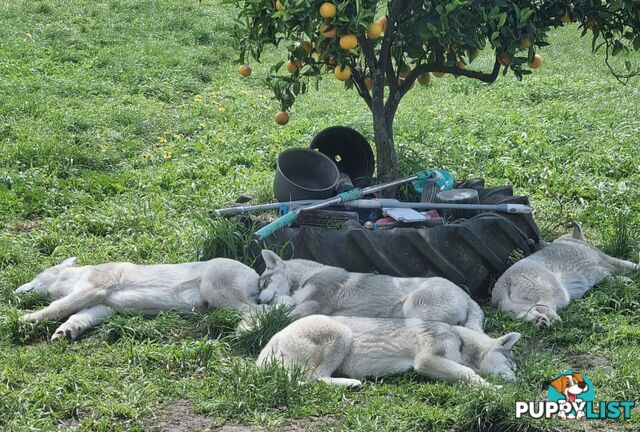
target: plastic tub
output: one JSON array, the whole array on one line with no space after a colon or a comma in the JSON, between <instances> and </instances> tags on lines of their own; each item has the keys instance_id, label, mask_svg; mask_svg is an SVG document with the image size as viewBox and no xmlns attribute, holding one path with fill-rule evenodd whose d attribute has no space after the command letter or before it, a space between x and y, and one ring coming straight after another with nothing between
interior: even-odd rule
<instances>
[{"instance_id":1,"label":"plastic tub","mask_svg":"<svg viewBox=\"0 0 640 432\"><path fill-rule=\"evenodd\" d=\"M335 187L339 177L338 166L324 154L308 149L295 148L286 150L279 155L277 161L277 167L274 182L274 191L277 201L284 202L296 200L319 199L329 198L335 195Z\"/></svg>"}]
</instances>

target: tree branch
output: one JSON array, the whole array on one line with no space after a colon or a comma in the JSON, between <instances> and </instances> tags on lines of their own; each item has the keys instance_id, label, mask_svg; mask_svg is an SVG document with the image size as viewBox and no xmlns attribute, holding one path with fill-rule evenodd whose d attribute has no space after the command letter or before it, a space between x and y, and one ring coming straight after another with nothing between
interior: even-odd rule
<instances>
[{"instance_id":1,"label":"tree branch","mask_svg":"<svg viewBox=\"0 0 640 432\"><path fill-rule=\"evenodd\" d=\"M368 39L366 35L361 34L357 36L359 45L360 45L370 69L378 68L378 66L372 42Z\"/></svg>"},{"instance_id":2,"label":"tree branch","mask_svg":"<svg viewBox=\"0 0 640 432\"><path fill-rule=\"evenodd\" d=\"M422 64L413 69L405 79L400 90L405 92L409 90L417 78L421 75L428 72L443 72L475 79L488 83L494 83L498 76L501 66L498 59L496 58L493 69L490 73L458 68L459 67L431 64Z\"/></svg>"},{"instance_id":3,"label":"tree branch","mask_svg":"<svg viewBox=\"0 0 640 432\"><path fill-rule=\"evenodd\" d=\"M390 93L389 97L385 106L385 110L388 116L394 114L402 98L411 88L419 76L428 72L443 72L475 79L488 83L493 83L498 77L500 69L500 64L498 58L496 58L493 69L491 73L487 73L459 68L450 66L431 64L422 64L415 67L404 80L395 94Z\"/></svg>"},{"instance_id":4,"label":"tree branch","mask_svg":"<svg viewBox=\"0 0 640 432\"><path fill-rule=\"evenodd\" d=\"M363 72L355 67L355 62L351 66L351 79L358 93L362 98L365 102L370 110L372 109L372 99L370 94L366 87L364 80L365 76Z\"/></svg>"},{"instance_id":5,"label":"tree branch","mask_svg":"<svg viewBox=\"0 0 640 432\"><path fill-rule=\"evenodd\" d=\"M374 42L368 39L366 35L359 35L358 40L364 54L369 69L369 73L371 77L373 87L370 93L371 101L371 105L367 102L372 113L378 110L382 112L384 105L384 73L381 69L381 64L376 57L374 47Z\"/></svg>"},{"instance_id":6,"label":"tree branch","mask_svg":"<svg viewBox=\"0 0 640 432\"><path fill-rule=\"evenodd\" d=\"M391 54L392 45L396 35L397 29L397 22L399 17L407 6L408 0L395 0L392 5L387 17L387 27L382 42L380 53L380 64L386 76L390 91L390 96L396 92L398 88L398 78L393 69Z\"/></svg>"}]
</instances>

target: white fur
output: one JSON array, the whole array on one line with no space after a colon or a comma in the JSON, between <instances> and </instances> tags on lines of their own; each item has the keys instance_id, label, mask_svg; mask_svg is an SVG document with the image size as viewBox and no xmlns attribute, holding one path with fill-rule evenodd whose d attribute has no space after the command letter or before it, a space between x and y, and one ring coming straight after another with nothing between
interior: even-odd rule
<instances>
[{"instance_id":1,"label":"white fur","mask_svg":"<svg viewBox=\"0 0 640 432\"><path fill-rule=\"evenodd\" d=\"M379 377L404 372L412 369L431 378L455 382L463 381L475 385L490 385L479 374L494 374L509 380L515 379L515 367L510 352L513 346L520 338L520 333L511 333L496 340L481 332L439 322L415 319L372 318L312 315L296 321L272 337L259 356L256 364L261 365L273 361L280 361L287 368L297 365L306 368L307 378L321 380L329 384L353 387L360 386L363 377ZM334 374L348 378L334 378Z\"/></svg>"},{"instance_id":2,"label":"white fur","mask_svg":"<svg viewBox=\"0 0 640 432\"><path fill-rule=\"evenodd\" d=\"M440 277L422 278L405 278L380 275L348 272L343 269L324 265L311 261L297 259L285 261L269 250L263 250L262 254L267 267L260 280L261 291L259 297L261 303L294 305L293 314L302 317L314 314L400 318L416 318L446 322L453 325L460 325L482 332L484 316L480 307L470 296L454 283Z\"/></svg>"},{"instance_id":3,"label":"white fur","mask_svg":"<svg viewBox=\"0 0 640 432\"><path fill-rule=\"evenodd\" d=\"M631 262L608 256L586 242L580 228L576 223L572 236L562 236L535 253L511 266L497 281L492 291L492 303L503 309L514 313L518 318L533 322L540 327L548 327L552 322L561 320L556 311L567 306L572 299L581 298L590 288L615 274L639 269L637 265Z\"/></svg>"},{"instance_id":4,"label":"white fur","mask_svg":"<svg viewBox=\"0 0 640 432\"><path fill-rule=\"evenodd\" d=\"M45 270L28 283L18 288L15 293L37 292L54 300L49 306L39 311L25 315L21 318L28 321L36 321L69 317L54 333L52 340L62 337L75 339L88 329L100 323L113 314L120 312L151 314L169 310L188 311L207 308L227 308L244 311L256 306L255 300L259 290L259 276L252 268L233 260L218 258L208 261L176 264L140 265L125 262L83 266L77 267L75 258L70 258L58 265Z\"/></svg>"}]
</instances>

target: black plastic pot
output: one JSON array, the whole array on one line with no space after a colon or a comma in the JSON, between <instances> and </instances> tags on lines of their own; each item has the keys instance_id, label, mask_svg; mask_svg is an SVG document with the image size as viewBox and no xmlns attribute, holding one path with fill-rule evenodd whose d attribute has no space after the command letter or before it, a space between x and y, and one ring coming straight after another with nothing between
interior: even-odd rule
<instances>
[{"instance_id":1,"label":"black plastic pot","mask_svg":"<svg viewBox=\"0 0 640 432\"><path fill-rule=\"evenodd\" d=\"M323 130L315 136L311 143L310 148L315 149L326 155L337 164L339 171L345 173L349 176L356 186L359 186L373 176L375 165L374 155L370 145L366 138L356 131L348 127L340 126L333 126Z\"/></svg>"},{"instance_id":2,"label":"black plastic pot","mask_svg":"<svg viewBox=\"0 0 640 432\"><path fill-rule=\"evenodd\" d=\"M277 158L277 167L274 182L274 191L277 201L284 202L296 200L319 199L329 198L335 195L335 187L339 177L339 172L336 164L324 154L308 149L295 148L283 151Z\"/></svg>"}]
</instances>

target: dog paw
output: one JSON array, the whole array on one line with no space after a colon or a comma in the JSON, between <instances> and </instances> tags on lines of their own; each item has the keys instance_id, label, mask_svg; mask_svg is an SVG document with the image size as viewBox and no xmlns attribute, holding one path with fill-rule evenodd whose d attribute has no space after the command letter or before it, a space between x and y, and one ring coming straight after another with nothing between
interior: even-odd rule
<instances>
[{"instance_id":1,"label":"dog paw","mask_svg":"<svg viewBox=\"0 0 640 432\"><path fill-rule=\"evenodd\" d=\"M362 382L358 380L354 379L348 379L345 385L346 385L346 387L353 389L358 389L362 387Z\"/></svg>"},{"instance_id":2,"label":"dog paw","mask_svg":"<svg viewBox=\"0 0 640 432\"><path fill-rule=\"evenodd\" d=\"M69 332L61 331L57 331L52 335L51 340L52 342L58 340L71 339Z\"/></svg>"},{"instance_id":3,"label":"dog paw","mask_svg":"<svg viewBox=\"0 0 640 432\"><path fill-rule=\"evenodd\" d=\"M277 305L283 305L289 307L293 307L295 306L295 302L291 296L283 295L285 296L277 296L273 302Z\"/></svg>"},{"instance_id":4,"label":"dog paw","mask_svg":"<svg viewBox=\"0 0 640 432\"><path fill-rule=\"evenodd\" d=\"M54 333L51 338L51 341L54 341L62 339L71 340L71 341L77 339L81 332L79 328L73 328L61 326Z\"/></svg>"},{"instance_id":5,"label":"dog paw","mask_svg":"<svg viewBox=\"0 0 640 432\"><path fill-rule=\"evenodd\" d=\"M499 377L507 381L515 381L516 379L516 375L512 372L503 372L498 374Z\"/></svg>"},{"instance_id":6,"label":"dog paw","mask_svg":"<svg viewBox=\"0 0 640 432\"><path fill-rule=\"evenodd\" d=\"M318 380L325 382L325 383L333 386L348 387L346 388L356 389L362 387L362 382L356 379L346 378L340 378L322 377Z\"/></svg>"},{"instance_id":7,"label":"dog paw","mask_svg":"<svg viewBox=\"0 0 640 432\"><path fill-rule=\"evenodd\" d=\"M544 315L542 315L537 318L536 317L535 324L536 326L541 329L545 329L550 327L550 321L548 317Z\"/></svg>"}]
</instances>

